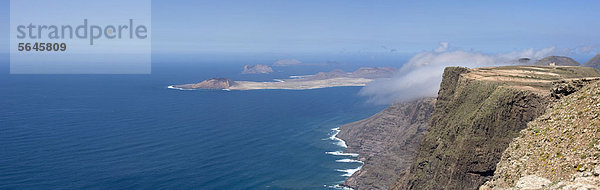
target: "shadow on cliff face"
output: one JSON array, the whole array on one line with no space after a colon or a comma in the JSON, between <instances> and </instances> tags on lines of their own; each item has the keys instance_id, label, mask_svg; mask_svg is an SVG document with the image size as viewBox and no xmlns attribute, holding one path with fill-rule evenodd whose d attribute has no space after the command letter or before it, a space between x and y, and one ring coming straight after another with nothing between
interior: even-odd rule
<instances>
[{"instance_id":1,"label":"shadow on cliff face","mask_svg":"<svg viewBox=\"0 0 600 190\"><path fill-rule=\"evenodd\" d=\"M525 64L519 61L520 58L526 58L538 60L549 55L563 55L568 54L573 50L565 49L558 49L554 47L537 50L531 49L501 54L487 54L479 52L458 50L450 50L448 43L442 42L439 47L433 50L416 54L405 64L400 69L392 78L377 80L369 84L360 91L360 95L371 97L369 102L376 104L388 104L397 101L407 101L422 97L433 97L437 94L442 77L443 69L450 66L460 66L472 68L481 67L510 65ZM532 64L533 62L527 63Z\"/></svg>"}]
</instances>

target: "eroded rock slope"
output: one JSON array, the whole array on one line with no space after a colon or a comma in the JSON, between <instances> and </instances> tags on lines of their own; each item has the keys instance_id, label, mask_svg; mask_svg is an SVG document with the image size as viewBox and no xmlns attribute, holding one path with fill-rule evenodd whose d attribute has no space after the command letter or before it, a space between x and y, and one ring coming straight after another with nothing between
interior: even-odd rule
<instances>
[{"instance_id":1,"label":"eroded rock slope","mask_svg":"<svg viewBox=\"0 0 600 190\"><path fill-rule=\"evenodd\" d=\"M408 102L392 104L381 112L369 118L342 126L340 133L336 136L346 141L348 147L345 152L359 153L359 159L364 162L362 169L355 173L345 181L343 185L357 189L388 189L395 181L399 174L407 169L410 165L413 159L424 131L426 130L435 104L435 98L425 98Z\"/></svg>"}]
</instances>

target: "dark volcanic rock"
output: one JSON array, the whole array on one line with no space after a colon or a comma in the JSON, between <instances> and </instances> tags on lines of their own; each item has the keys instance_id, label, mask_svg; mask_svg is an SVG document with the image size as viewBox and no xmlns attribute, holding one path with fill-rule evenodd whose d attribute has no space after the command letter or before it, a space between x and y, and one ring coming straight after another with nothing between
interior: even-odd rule
<instances>
[{"instance_id":1,"label":"dark volcanic rock","mask_svg":"<svg viewBox=\"0 0 600 190\"><path fill-rule=\"evenodd\" d=\"M578 91L586 85L587 85L596 81L600 80L600 78L584 78L582 79L578 79L562 80L554 82L553 83L552 93L552 97L559 99L565 96L567 96L573 93Z\"/></svg>"},{"instance_id":2,"label":"dark volcanic rock","mask_svg":"<svg viewBox=\"0 0 600 190\"><path fill-rule=\"evenodd\" d=\"M427 129L428 123L435 104L435 98L425 98L414 101L392 104L381 112L366 119L345 125L340 128L341 130L337 137L345 140L348 146L346 152L359 153L359 159L364 162L363 167L357 172L347 179L343 185L358 189L387 189L394 183L401 173L407 169L411 164L424 131Z\"/></svg>"},{"instance_id":3,"label":"dark volcanic rock","mask_svg":"<svg viewBox=\"0 0 600 190\"><path fill-rule=\"evenodd\" d=\"M258 65L245 65L244 67L244 71L243 69L242 74L264 74L273 72L273 69L270 67L266 65L256 64Z\"/></svg>"},{"instance_id":4,"label":"dark volcanic rock","mask_svg":"<svg viewBox=\"0 0 600 190\"><path fill-rule=\"evenodd\" d=\"M600 71L600 54L595 55L592 59L585 63L585 66L590 67L597 69L599 69Z\"/></svg>"},{"instance_id":5,"label":"dark volcanic rock","mask_svg":"<svg viewBox=\"0 0 600 190\"><path fill-rule=\"evenodd\" d=\"M536 62L536 65L550 65L554 64L556 66L578 66L581 64L569 57L559 56L548 56Z\"/></svg>"}]
</instances>

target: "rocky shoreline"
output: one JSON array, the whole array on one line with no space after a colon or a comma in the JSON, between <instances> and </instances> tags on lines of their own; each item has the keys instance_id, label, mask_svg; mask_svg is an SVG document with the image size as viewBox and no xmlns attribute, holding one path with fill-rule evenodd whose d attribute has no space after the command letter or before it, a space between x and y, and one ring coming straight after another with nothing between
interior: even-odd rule
<instances>
[{"instance_id":1,"label":"rocky shoreline","mask_svg":"<svg viewBox=\"0 0 600 190\"><path fill-rule=\"evenodd\" d=\"M393 104L381 112L373 116L366 119L341 126L337 137L343 139L349 147L344 152L351 152L359 154L358 159L364 163L361 169L348 178L342 185L357 189L388 189L395 181L395 179L399 177L398 172L404 170L409 167L417 149L417 145L427 127L427 120L433 111L433 106L435 103L435 98L424 98L410 102Z\"/></svg>"}]
</instances>

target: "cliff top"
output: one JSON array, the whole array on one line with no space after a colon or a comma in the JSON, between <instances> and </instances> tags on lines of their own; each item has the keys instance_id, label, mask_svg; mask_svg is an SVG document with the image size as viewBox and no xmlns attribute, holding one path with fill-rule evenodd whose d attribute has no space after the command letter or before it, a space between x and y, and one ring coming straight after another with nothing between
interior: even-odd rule
<instances>
[{"instance_id":1,"label":"cliff top","mask_svg":"<svg viewBox=\"0 0 600 190\"><path fill-rule=\"evenodd\" d=\"M480 80L501 82L506 84L509 86L521 89L525 89L544 94L550 93L553 82L564 80L568 80L586 78L595 78L600 77L600 71L588 67L570 66L501 66L499 67L489 67L470 69L469 72L462 74L465 78Z\"/></svg>"}]
</instances>

